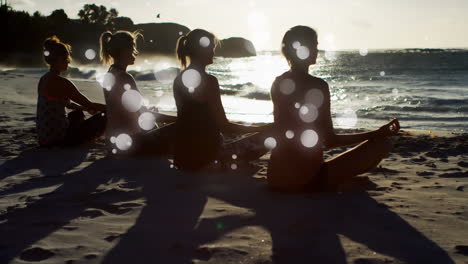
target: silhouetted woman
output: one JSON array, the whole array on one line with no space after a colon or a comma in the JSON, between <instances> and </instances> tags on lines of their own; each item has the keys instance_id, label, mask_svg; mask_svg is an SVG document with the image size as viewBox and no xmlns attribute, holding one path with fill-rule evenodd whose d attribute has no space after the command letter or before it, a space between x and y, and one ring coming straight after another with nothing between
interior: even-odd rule
<instances>
[{"instance_id":1,"label":"silhouetted woman","mask_svg":"<svg viewBox=\"0 0 468 264\"><path fill-rule=\"evenodd\" d=\"M137 54L136 39L142 35L138 32L118 31L114 33L105 32L101 35L100 42L100 55L101 59L105 65L111 64L108 71L102 78L101 83L104 89L104 95L107 107L107 114L108 120L106 130L107 143L111 148L113 154L144 156L163 155L171 152L171 137L174 129L170 125L162 128L157 128L157 122L167 123L175 121L175 117L164 115L142 106L143 99L133 77L127 71L127 66L134 64Z\"/></svg>"},{"instance_id":2,"label":"silhouetted woman","mask_svg":"<svg viewBox=\"0 0 468 264\"><path fill-rule=\"evenodd\" d=\"M39 144L42 146L68 146L77 145L91 140L103 134L106 124L106 118L104 113L95 113L99 111L105 111L106 107L102 104L91 102L87 97L80 93L74 84L69 80L59 75L66 70L71 59L70 52L71 46L60 41L55 35L45 40L44 45L44 58L46 62L50 67L49 71L41 77L38 86L38 95L37 108L36 127ZM84 111L96 114L85 120ZM75 109L67 115L66 108Z\"/></svg>"},{"instance_id":3,"label":"silhouetted woman","mask_svg":"<svg viewBox=\"0 0 468 264\"><path fill-rule=\"evenodd\" d=\"M274 106L274 118L277 146L272 152L267 174L269 186L274 189L282 191L335 191L342 184L351 178L368 171L379 163L391 151L391 144L386 138L396 135L399 129L399 122L395 119L377 130L363 133L340 135L335 134L330 113L330 93L328 84L323 80L313 76L308 73L309 66L316 63L318 42L316 32L311 28L304 26L296 26L287 31L282 42L282 52L290 66L290 70L277 77L274 82L271 89L271 95ZM323 152L325 148L333 148L354 144L359 144L354 148L324 162Z\"/></svg>"},{"instance_id":4,"label":"silhouetted woman","mask_svg":"<svg viewBox=\"0 0 468 264\"><path fill-rule=\"evenodd\" d=\"M229 122L227 118L221 101L220 90L217 78L205 72L206 66L213 63L214 51L217 41L213 34L201 29L196 29L180 37L177 44L177 55L183 70L176 78L173 85L173 90L177 108L177 127L175 149L175 164L182 169L191 170L199 170L216 161L225 162L231 159L233 164L257 158L266 152L261 135L255 135L228 145L223 144L222 132L233 133L247 133L265 131L269 127L246 126ZM236 160L231 158L234 153Z\"/></svg>"}]
</instances>

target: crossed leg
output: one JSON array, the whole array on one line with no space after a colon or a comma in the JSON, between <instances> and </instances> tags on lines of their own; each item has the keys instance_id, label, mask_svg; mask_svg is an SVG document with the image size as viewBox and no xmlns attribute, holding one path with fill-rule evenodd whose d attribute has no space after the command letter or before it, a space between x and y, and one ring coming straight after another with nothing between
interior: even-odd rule
<instances>
[{"instance_id":1,"label":"crossed leg","mask_svg":"<svg viewBox=\"0 0 468 264\"><path fill-rule=\"evenodd\" d=\"M368 140L349 150L333 158L326 161L326 173L327 177L326 181L327 185L333 186L337 186L358 175L364 173L377 166L382 159L386 157L392 148L392 143L387 139L377 139L375 140Z\"/></svg>"}]
</instances>

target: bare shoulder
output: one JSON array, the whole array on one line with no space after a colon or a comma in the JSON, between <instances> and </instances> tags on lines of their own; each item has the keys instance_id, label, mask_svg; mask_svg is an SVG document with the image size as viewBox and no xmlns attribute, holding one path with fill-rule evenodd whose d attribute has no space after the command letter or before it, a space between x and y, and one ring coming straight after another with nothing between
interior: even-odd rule
<instances>
[{"instance_id":1,"label":"bare shoulder","mask_svg":"<svg viewBox=\"0 0 468 264\"><path fill-rule=\"evenodd\" d=\"M291 74L288 70L288 72L284 72L284 73L280 75L275 78L272 84L272 88L271 86L272 91L278 88L278 85L281 81L291 78Z\"/></svg>"},{"instance_id":2,"label":"bare shoulder","mask_svg":"<svg viewBox=\"0 0 468 264\"><path fill-rule=\"evenodd\" d=\"M68 87L76 87L74 83L70 80L64 77L60 76L59 75L57 80L60 82L64 84Z\"/></svg>"},{"instance_id":3,"label":"bare shoulder","mask_svg":"<svg viewBox=\"0 0 468 264\"><path fill-rule=\"evenodd\" d=\"M114 72L113 75L115 79L115 84L113 85L118 85L124 88L129 85L130 85L131 89L136 90L138 90L135 80L132 75L124 71L117 71L119 72Z\"/></svg>"},{"instance_id":4,"label":"bare shoulder","mask_svg":"<svg viewBox=\"0 0 468 264\"><path fill-rule=\"evenodd\" d=\"M323 96L326 98L328 98L330 97L330 93L329 86L327 82L321 78L313 76L309 76L311 77L308 79L310 89L317 89L321 91Z\"/></svg>"},{"instance_id":5,"label":"bare shoulder","mask_svg":"<svg viewBox=\"0 0 468 264\"><path fill-rule=\"evenodd\" d=\"M184 71L180 71L177 75L175 79L174 77L173 85L173 89L176 90L180 88L181 86L182 88L182 75L185 70L182 70Z\"/></svg>"},{"instance_id":6,"label":"bare shoulder","mask_svg":"<svg viewBox=\"0 0 468 264\"><path fill-rule=\"evenodd\" d=\"M287 71L283 73L275 78L275 82L277 82L283 80L292 78L291 73L290 71Z\"/></svg>"},{"instance_id":7,"label":"bare shoulder","mask_svg":"<svg viewBox=\"0 0 468 264\"><path fill-rule=\"evenodd\" d=\"M310 76L309 81L313 83L317 88L327 89L327 91L329 87L327 82L321 78L313 76Z\"/></svg>"},{"instance_id":8,"label":"bare shoulder","mask_svg":"<svg viewBox=\"0 0 468 264\"><path fill-rule=\"evenodd\" d=\"M53 78L49 79L48 83L52 84L52 86L57 88L69 95L69 94L74 92L77 88L75 84L70 80L64 77L60 76L54 76Z\"/></svg>"},{"instance_id":9,"label":"bare shoulder","mask_svg":"<svg viewBox=\"0 0 468 264\"><path fill-rule=\"evenodd\" d=\"M121 71L116 73L115 74L115 78L122 81L126 81L131 83L135 83L135 80L133 76L127 72Z\"/></svg>"},{"instance_id":10,"label":"bare shoulder","mask_svg":"<svg viewBox=\"0 0 468 264\"><path fill-rule=\"evenodd\" d=\"M213 84L216 85L218 84L218 80L215 76L208 74L207 75L207 79L209 84Z\"/></svg>"}]
</instances>

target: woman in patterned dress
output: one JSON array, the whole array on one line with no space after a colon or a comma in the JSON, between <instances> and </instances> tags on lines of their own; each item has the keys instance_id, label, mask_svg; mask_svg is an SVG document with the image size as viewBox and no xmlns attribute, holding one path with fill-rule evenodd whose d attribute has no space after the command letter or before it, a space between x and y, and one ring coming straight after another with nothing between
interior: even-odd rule
<instances>
[{"instance_id":1,"label":"woman in patterned dress","mask_svg":"<svg viewBox=\"0 0 468 264\"><path fill-rule=\"evenodd\" d=\"M93 102L83 95L71 81L59 75L66 70L71 59L70 52L71 46L60 41L55 35L45 40L44 45L44 59L51 69L41 77L38 86L38 96L36 122L36 127L39 145L47 147L56 146L72 146L87 142L103 134L106 124L106 118L105 114L106 106L102 104ZM86 120L83 111L86 111L94 115ZM74 110L66 114L66 108Z\"/></svg>"}]
</instances>

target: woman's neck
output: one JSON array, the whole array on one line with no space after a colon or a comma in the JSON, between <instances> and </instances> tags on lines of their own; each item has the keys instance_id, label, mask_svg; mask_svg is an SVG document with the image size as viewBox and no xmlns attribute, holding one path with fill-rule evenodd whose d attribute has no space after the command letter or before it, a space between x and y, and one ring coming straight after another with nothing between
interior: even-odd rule
<instances>
[{"instance_id":1,"label":"woman's neck","mask_svg":"<svg viewBox=\"0 0 468 264\"><path fill-rule=\"evenodd\" d=\"M126 71L128 64L125 64L119 61L115 61L111 66L115 68L119 69L123 71Z\"/></svg>"},{"instance_id":2,"label":"woman's neck","mask_svg":"<svg viewBox=\"0 0 468 264\"><path fill-rule=\"evenodd\" d=\"M309 69L309 65L292 65L291 68L291 72L299 74L308 74Z\"/></svg>"},{"instance_id":3,"label":"woman's neck","mask_svg":"<svg viewBox=\"0 0 468 264\"><path fill-rule=\"evenodd\" d=\"M60 75L61 71L56 68L52 67L51 67L49 71L51 73L55 75Z\"/></svg>"},{"instance_id":4,"label":"woman's neck","mask_svg":"<svg viewBox=\"0 0 468 264\"><path fill-rule=\"evenodd\" d=\"M205 71L207 65L196 61L192 61L188 67L193 68L194 68L201 71Z\"/></svg>"}]
</instances>

